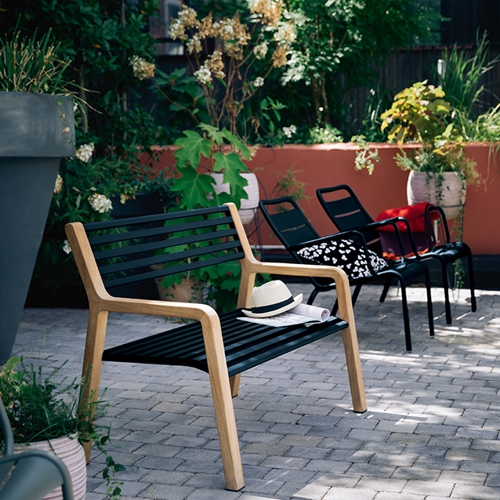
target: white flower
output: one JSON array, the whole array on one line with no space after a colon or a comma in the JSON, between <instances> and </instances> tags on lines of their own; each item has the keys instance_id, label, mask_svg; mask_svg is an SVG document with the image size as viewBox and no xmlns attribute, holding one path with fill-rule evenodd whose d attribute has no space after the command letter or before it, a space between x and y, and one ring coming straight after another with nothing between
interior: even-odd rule
<instances>
[{"instance_id":1,"label":"white flower","mask_svg":"<svg viewBox=\"0 0 500 500\"><path fill-rule=\"evenodd\" d=\"M296 132L297 130L295 125L291 125L291 126L282 128L283 133L287 138L291 138Z\"/></svg>"},{"instance_id":2,"label":"white flower","mask_svg":"<svg viewBox=\"0 0 500 500\"><path fill-rule=\"evenodd\" d=\"M53 189L54 194L58 194L62 191L63 183L63 179L60 174L58 174L56 180L54 187L54 191Z\"/></svg>"},{"instance_id":3,"label":"white flower","mask_svg":"<svg viewBox=\"0 0 500 500\"><path fill-rule=\"evenodd\" d=\"M144 80L146 79L153 78L155 73L155 65L146 61L142 58L134 54L129 60L130 64L132 67L134 76L140 80Z\"/></svg>"},{"instance_id":4,"label":"white flower","mask_svg":"<svg viewBox=\"0 0 500 500\"><path fill-rule=\"evenodd\" d=\"M71 247L68 240L64 240L62 249L66 254L70 254L72 251Z\"/></svg>"},{"instance_id":5,"label":"white flower","mask_svg":"<svg viewBox=\"0 0 500 500\"><path fill-rule=\"evenodd\" d=\"M100 213L105 213L112 210L113 208L111 200L104 195L96 193L88 197L88 201L92 208L96 211Z\"/></svg>"},{"instance_id":6,"label":"white flower","mask_svg":"<svg viewBox=\"0 0 500 500\"><path fill-rule=\"evenodd\" d=\"M263 59L266 55L268 51L268 44L265 42L259 44L254 47L253 52L256 58L259 59Z\"/></svg>"},{"instance_id":7,"label":"white flower","mask_svg":"<svg viewBox=\"0 0 500 500\"><path fill-rule=\"evenodd\" d=\"M199 53L202 51L202 47L201 42L199 37L195 34L192 38L186 42L186 48L188 53L190 54Z\"/></svg>"},{"instance_id":8,"label":"white flower","mask_svg":"<svg viewBox=\"0 0 500 500\"><path fill-rule=\"evenodd\" d=\"M94 143L90 143L82 146L76 151L76 155L78 159L85 163L88 163L93 153L94 149Z\"/></svg>"},{"instance_id":9,"label":"white flower","mask_svg":"<svg viewBox=\"0 0 500 500\"><path fill-rule=\"evenodd\" d=\"M259 76L253 82L254 87L262 87L264 84L264 78Z\"/></svg>"},{"instance_id":10,"label":"white flower","mask_svg":"<svg viewBox=\"0 0 500 500\"><path fill-rule=\"evenodd\" d=\"M193 73L199 83L203 84L207 84L212 82L212 76L211 71L207 68L203 66L201 66L199 70Z\"/></svg>"},{"instance_id":11,"label":"white flower","mask_svg":"<svg viewBox=\"0 0 500 500\"><path fill-rule=\"evenodd\" d=\"M280 45L285 46L294 41L296 37L293 23L286 22L288 23L281 23L274 35L274 40Z\"/></svg>"}]
</instances>

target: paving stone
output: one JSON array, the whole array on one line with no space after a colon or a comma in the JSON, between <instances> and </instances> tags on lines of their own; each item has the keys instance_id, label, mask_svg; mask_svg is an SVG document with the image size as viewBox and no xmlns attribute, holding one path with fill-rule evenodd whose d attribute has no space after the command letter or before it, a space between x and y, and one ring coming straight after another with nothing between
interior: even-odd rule
<instances>
[{"instance_id":1,"label":"paving stone","mask_svg":"<svg viewBox=\"0 0 500 500\"><path fill-rule=\"evenodd\" d=\"M482 486L466 484L457 484L454 489L451 498L467 499L474 500L498 500L499 490L497 487Z\"/></svg>"},{"instance_id":2,"label":"paving stone","mask_svg":"<svg viewBox=\"0 0 500 500\"><path fill-rule=\"evenodd\" d=\"M339 488L335 488L335 487L330 489L328 493L323 497L323 500L358 500L361 498L364 500L371 500L375 499L377 492L372 490L367 490L355 488L355 489Z\"/></svg>"},{"instance_id":3,"label":"paving stone","mask_svg":"<svg viewBox=\"0 0 500 500\"><path fill-rule=\"evenodd\" d=\"M227 491L219 489L210 489L200 488L197 489L187 497L187 500L234 500L238 498L241 498L241 494L238 492Z\"/></svg>"},{"instance_id":4,"label":"paving stone","mask_svg":"<svg viewBox=\"0 0 500 500\"><path fill-rule=\"evenodd\" d=\"M401 492L407 481L396 479L384 478L362 477L358 483L356 484L356 488L385 492Z\"/></svg>"},{"instance_id":5,"label":"paving stone","mask_svg":"<svg viewBox=\"0 0 500 500\"><path fill-rule=\"evenodd\" d=\"M451 482L459 484L461 483L474 484L484 485L488 475L484 473L466 472L463 470L456 471L442 471L439 477L438 481L442 481Z\"/></svg>"},{"instance_id":6,"label":"paving stone","mask_svg":"<svg viewBox=\"0 0 500 500\"><path fill-rule=\"evenodd\" d=\"M184 500L195 490L189 487L169 485L159 484L155 484L148 487L142 494L142 498L149 498L157 500Z\"/></svg>"},{"instance_id":7,"label":"paving stone","mask_svg":"<svg viewBox=\"0 0 500 500\"><path fill-rule=\"evenodd\" d=\"M436 482L413 480L409 480L406 484L403 489L403 493L407 494L414 494L427 495L431 494L445 497L449 497L454 489L455 483L451 482L441 481L436 483Z\"/></svg>"},{"instance_id":8,"label":"paving stone","mask_svg":"<svg viewBox=\"0 0 500 500\"><path fill-rule=\"evenodd\" d=\"M283 499L300 500L320 500L324 495L328 488L317 487L316 485L306 485L305 487L303 483L286 482L276 493L275 498Z\"/></svg>"}]
</instances>

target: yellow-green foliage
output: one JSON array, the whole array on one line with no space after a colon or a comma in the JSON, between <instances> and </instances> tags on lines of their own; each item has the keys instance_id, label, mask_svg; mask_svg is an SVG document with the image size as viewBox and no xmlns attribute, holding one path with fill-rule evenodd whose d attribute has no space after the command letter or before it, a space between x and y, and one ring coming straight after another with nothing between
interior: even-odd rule
<instances>
[{"instance_id":1,"label":"yellow-green foliage","mask_svg":"<svg viewBox=\"0 0 500 500\"><path fill-rule=\"evenodd\" d=\"M451 104L445 100L445 93L441 88L430 85L425 81L416 83L397 94L391 107L381 115L383 121L381 127L382 132L388 128L388 142L396 141L400 145L409 140L424 142L432 141L437 136L444 133L447 126L447 122L451 115Z\"/></svg>"}]
</instances>

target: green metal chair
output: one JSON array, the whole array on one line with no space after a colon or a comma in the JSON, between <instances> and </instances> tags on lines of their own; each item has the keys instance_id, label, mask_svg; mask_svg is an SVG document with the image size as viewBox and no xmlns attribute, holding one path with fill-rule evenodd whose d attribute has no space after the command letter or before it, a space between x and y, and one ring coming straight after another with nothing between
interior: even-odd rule
<instances>
[{"instance_id":1,"label":"green metal chair","mask_svg":"<svg viewBox=\"0 0 500 500\"><path fill-rule=\"evenodd\" d=\"M56 456L46 451L35 450L14 454L14 440L12 431L4 405L0 398L0 423L5 444L4 456L0 460L0 500L39 500L58 487L62 487L63 500L74 500L71 478L65 464Z\"/></svg>"}]
</instances>

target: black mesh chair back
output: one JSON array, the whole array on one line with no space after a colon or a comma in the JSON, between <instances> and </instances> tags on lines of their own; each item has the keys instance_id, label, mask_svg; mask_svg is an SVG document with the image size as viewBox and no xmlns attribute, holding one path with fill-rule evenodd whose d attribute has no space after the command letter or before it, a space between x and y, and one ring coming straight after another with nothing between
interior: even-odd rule
<instances>
[{"instance_id":1,"label":"black mesh chair back","mask_svg":"<svg viewBox=\"0 0 500 500\"><path fill-rule=\"evenodd\" d=\"M285 246L290 247L308 241L314 240L320 237L294 199L290 197L282 197L271 200L262 200L260 203L261 210L266 220L276 235Z\"/></svg>"},{"instance_id":2,"label":"black mesh chair back","mask_svg":"<svg viewBox=\"0 0 500 500\"><path fill-rule=\"evenodd\" d=\"M261 200L259 205L265 219L274 233L292 256L297 263L304 263L298 255L291 247L310 241L316 240L320 237L303 212L294 199L290 197L282 197L271 200ZM307 300L308 304L312 304L319 291L326 291L336 288L333 280L309 278L315 288Z\"/></svg>"},{"instance_id":3,"label":"black mesh chair back","mask_svg":"<svg viewBox=\"0 0 500 500\"><path fill-rule=\"evenodd\" d=\"M365 227L375 221L373 219L365 209L354 192L348 185L343 184L337 186L317 189L316 194L325 212L340 232L354 230ZM362 232L369 248L379 255L382 255L382 248L378 231L374 230L370 230Z\"/></svg>"}]
</instances>

